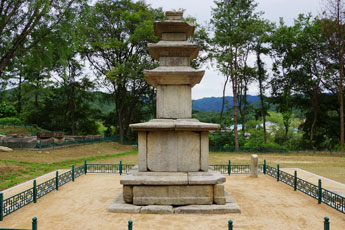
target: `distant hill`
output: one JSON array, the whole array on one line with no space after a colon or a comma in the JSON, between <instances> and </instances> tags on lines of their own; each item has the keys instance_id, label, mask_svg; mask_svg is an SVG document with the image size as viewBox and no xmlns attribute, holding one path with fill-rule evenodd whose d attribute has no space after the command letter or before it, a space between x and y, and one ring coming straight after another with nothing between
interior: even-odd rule
<instances>
[{"instance_id":1,"label":"distant hill","mask_svg":"<svg viewBox=\"0 0 345 230\"><path fill-rule=\"evenodd\" d=\"M208 97L206 98L202 98L197 100L193 100L193 109L199 110L203 112L208 111L216 112L220 112L221 111L222 101L222 97ZM251 104L256 103L260 100L259 96L257 96L247 95L247 99L250 105ZM229 106L232 107L233 105L233 97L231 96L226 96L225 99Z\"/></svg>"}]
</instances>

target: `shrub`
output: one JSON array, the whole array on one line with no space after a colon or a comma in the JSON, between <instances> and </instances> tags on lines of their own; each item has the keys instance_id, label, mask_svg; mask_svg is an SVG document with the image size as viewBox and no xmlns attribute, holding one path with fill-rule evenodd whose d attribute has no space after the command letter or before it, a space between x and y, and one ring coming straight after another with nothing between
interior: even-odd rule
<instances>
[{"instance_id":1,"label":"shrub","mask_svg":"<svg viewBox=\"0 0 345 230\"><path fill-rule=\"evenodd\" d=\"M16 110L14 106L10 104L5 103L7 102L2 102L0 105L0 118L11 117L17 116L16 115Z\"/></svg>"}]
</instances>

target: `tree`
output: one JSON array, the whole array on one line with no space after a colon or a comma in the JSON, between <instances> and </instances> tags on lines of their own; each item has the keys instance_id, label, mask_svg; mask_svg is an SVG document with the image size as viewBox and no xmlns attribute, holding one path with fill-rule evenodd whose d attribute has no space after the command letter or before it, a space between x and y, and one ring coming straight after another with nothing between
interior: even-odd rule
<instances>
[{"instance_id":1,"label":"tree","mask_svg":"<svg viewBox=\"0 0 345 230\"><path fill-rule=\"evenodd\" d=\"M324 17L323 21L324 27L324 31L328 38L328 46L330 50L329 54L334 63L337 74L331 79L334 85L336 85L338 96L339 110L340 114L339 118L340 132L340 148L342 152L344 149L344 103L343 88L344 66L345 44L345 38L344 34L345 30L345 2L342 0L325 0L324 13L323 12Z\"/></svg>"},{"instance_id":2,"label":"tree","mask_svg":"<svg viewBox=\"0 0 345 230\"><path fill-rule=\"evenodd\" d=\"M260 56L264 55L268 55L270 51L269 46L269 38L272 31L273 31L274 25L267 20L259 18L254 23L255 27L255 31L253 45L254 50L256 57L256 80L258 81L259 85L260 105L260 109L256 110L256 114L255 116L257 120L260 116L263 120L263 138L265 145L267 142L266 117L269 115L268 112L269 106L266 101L265 92L266 88L265 81L267 81L268 76L267 76L265 68L265 64Z\"/></svg>"},{"instance_id":3,"label":"tree","mask_svg":"<svg viewBox=\"0 0 345 230\"><path fill-rule=\"evenodd\" d=\"M228 78L231 82L232 86L234 113L234 127L235 145L236 151L239 151L238 128L237 130L238 91L241 74L245 73L246 69L249 50L249 44L252 38L252 25L256 16L254 12L256 5L253 0L231 0L227 1L215 1L216 7L212 9L212 15L211 24L214 28L215 34L213 41L212 57L217 61L217 67L221 73L223 73L226 77L226 85ZM223 92L225 92L225 86L224 84Z\"/></svg>"},{"instance_id":4,"label":"tree","mask_svg":"<svg viewBox=\"0 0 345 230\"><path fill-rule=\"evenodd\" d=\"M285 25L283 20L281 19L279 26L270 37L271 41L271 56L274 60L273 65L274 78L272 78L270 82L272 86L272 100L277 106L277 111L283 114L283 118L285 130L285 140L287 140L288 133L292 115L293 101L292 96L294 92L293 83L294 64L300 60L299 53L296 52L296 36L299 31L294 27Z\"/></svg>"},{"instance_id":5,"label":"tree","mask_svg":"<svg viewBox=\"0 0 345 230\"><path fill-rule=\"evenodd\" d=\"M0 4L0 78L1 78L6 68L10 66L14 58L22 56L39 43L44 38L62 21L73 5L81 1L82 0L1 0Z\"/></svg>"},{"instance_id":6,"label":"tree","mask_svg":"<svg viewBox=\"0 0 345 230\"><path fill-rule=\"evenodd\" d=\"M120 139L121 143L130 136L129 124L140 120L140 108L144 102L144 97L148 98L152 89L143 78L143 69L151 69L155 66L151 58L148 53L147 46L147 42L157 42L158 38L154 35L153 28L153 21L163 18L163 13L161 9L155 10L146 5L143 1L132 2L131 0L121 0L117 1L103 0L98 2L87 10L81 21L81 27L87 42L82 53L83 57L89 61L99 79L99 83L113 95L115 106L116 119L118 123Z\"/></svg>"},{"instance_id":7,"label":"tree","mask_svg":"<svg viewBox=\"0 0 345 230\"><path fill-rule=\"evenodd\" d=\"M308 130L309 136L309 147L314 149L314 131L319 118L320 108L320 104L319 100L324 88L322 84L323 80L328 78L329 70L327 47L327 40L323 33L322 22L317 18L312 19L311 15L301 15L295 20L295 24L294 26L299 32L296 37L296 51L300 57L295 64L295 74L292 74L295 90L301 94L301 98L296 103L300 105L299 101L302 101L301 106L302 104L303 109L307 114L307 119L311 119L311 121L305 121L311 126ZM306 107L304 101L307 100L307 104Z\"/></svg>"}]
</instances>

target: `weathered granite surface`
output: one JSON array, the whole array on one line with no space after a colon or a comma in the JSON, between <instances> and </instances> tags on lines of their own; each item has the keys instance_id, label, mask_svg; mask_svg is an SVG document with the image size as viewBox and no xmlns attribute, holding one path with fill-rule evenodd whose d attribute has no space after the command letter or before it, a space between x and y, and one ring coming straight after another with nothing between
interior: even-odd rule
<instances>
[{"instance_id":1,"label":"weathered granite surface","mask_svg":"<svg viewBox=\"0 0 345 230\"><path fill-rule=\"evenodd\" d=\"M122 193L121 192L109 207L107 211L115 213L135 213L158 214L169 214L173 213L178 214L218 214L237 213L241 213L241 210L237 203L233 201L229 194L225 191L226 203L222 205L213 204L211 205L188 205L182 206L160 205L140 205L127 204L124 202Z\"/></svg>"},{"instance_id":2,"label":"weathered granite surface","mask_svg":"<svg viewBox=\"0 0 345 230\"><path fill-rule=\"evenodd\" d=\"M258 177L258 155L254 154L252 154L251 157L251 177L256 177L254 178Z\"/></svg>"},{"instance_id":3,"label":"weathered granite surface","mask_svg":"<svg viewBox=\"0 0 345 230\"><path fill-rule=\"evenodd\" d=\"M122 201L114 202L108 210L115 212L168 213L227 213L240 211L238 205L227 198L224 188L225 177L219 173L209 169L208 165L209 151L209 142L208 131L221 128L218 124L204 123L192 118L192 105L191 90L194 85L200 83L205 72L201 70L196 70L190 67L191 60L197 58L200 46L186 40L194 34L195 26L182 20L182 12L166 12L167 21L161 22L155 22L154 27L155 32L162 40L157 43L148 45L149 52L153 59L160 61L160 66L152 70L145 70L144 75L148 83L157 88L156 114L157 118L144 123L131 124L130 128L138 133L139 166L119 181L123 186Z\"/></svg>"}]
</instances>

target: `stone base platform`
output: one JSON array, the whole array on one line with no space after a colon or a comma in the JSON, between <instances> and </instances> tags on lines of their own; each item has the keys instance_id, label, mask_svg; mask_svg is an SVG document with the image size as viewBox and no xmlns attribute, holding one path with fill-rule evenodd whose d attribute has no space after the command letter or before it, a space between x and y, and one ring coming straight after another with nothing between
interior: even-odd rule
<instances>
[{"instance_id":1,"label":"stone base platform","mask_svg":"<svg viewBox=\"0 0 345 230\"><path fill-rule=\"evenodd\" d=\"M226 203L223 205L212 204L210 205L187 205L183 206L161 205L150 205L142 206L125 203L122 192L121 192L109 207L108 210L109 212L118 213L134 213L157 214L174 214L172 213L179 214L216 214L237 213L241 213L241 210L237 203L235 203L227 192L225 192Z\"/></svg>"},{"instance_id":2,"label":"stone base platform","mask_svg":"<svg viewBox=\"0 0 345 230\"><path fill-rule=\"evenodd\" d=\"M134 168L125 176L119 181L123 186L123 198L126 203L137 205L170 205L174 206L189 205L210 205L214 204L221 205L225 205L226 201L224 194L224 187L225 177L218 172L210 170L207 172L138 172L138 168Z\"/></svg>"}]
</instances>

